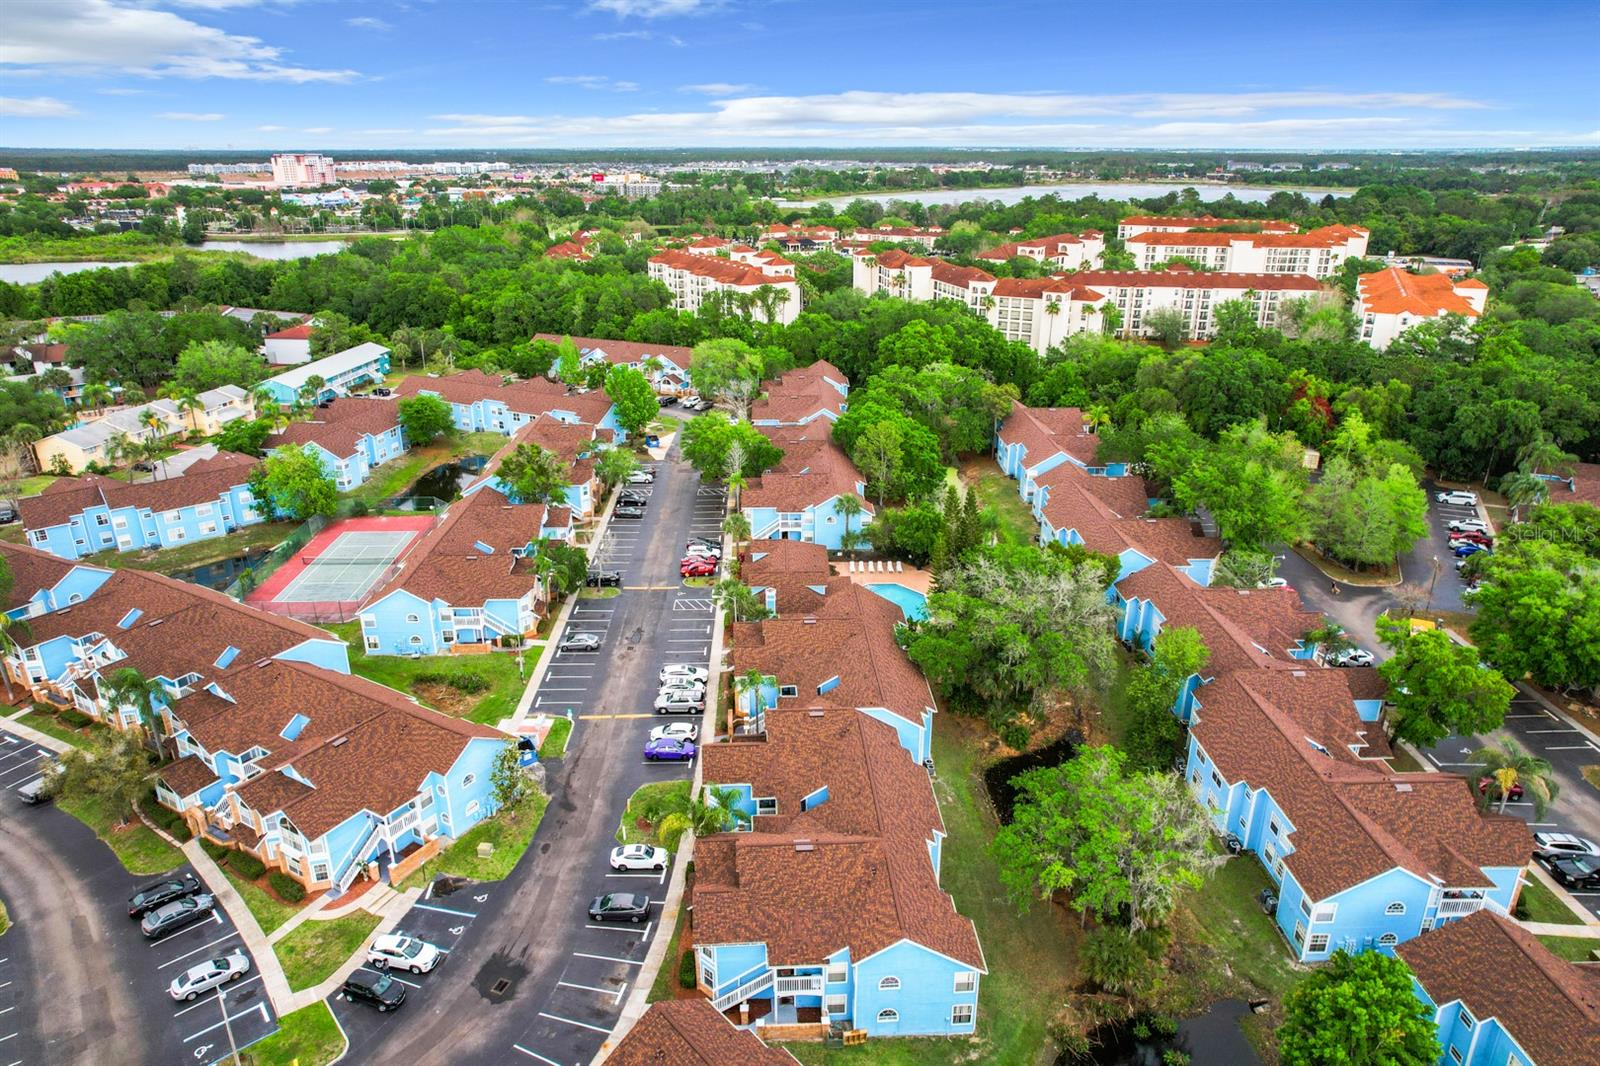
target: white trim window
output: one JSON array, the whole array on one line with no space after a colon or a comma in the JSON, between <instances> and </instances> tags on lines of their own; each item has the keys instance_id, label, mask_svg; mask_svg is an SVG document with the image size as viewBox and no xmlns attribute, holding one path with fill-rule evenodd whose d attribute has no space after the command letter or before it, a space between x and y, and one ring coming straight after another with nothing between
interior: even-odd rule
<instances>
[{"instance_id":1,"label":"white trim window","mask_svg":"<svg viewBox=\"0 0 1600 1066\"><path fill-rule=\"evenodd\" d=\"M825 980L830 984L842 984L848 980L848 963L835 961L828 964Z\"/></svg>"},{"instance_id":2,"label":"white trim window","mask_svg":"<svg viewBox=\"0 0 1600 1066\"><path fill-rule=\"evenodd\" d=\"M1382 934L1378 941L1379 945L1385 947L1393 947L1397 945L1398 941L1398 936L1394 933L1390 932Z\"/></svg>"},{"instance_id":3,"label":"white trim window","mask_svg":"<svg viewBox=\"0 0 1600 1066\"><path fill-rule=\"evenodd\" d=\"M973 1024L975 1015L975 1005L963 1003L951 1005L950 1024L954 1026L964 1026Z\"/></svg>"},{"instance_id":4,"label":"white trim window","mask_svg":"<svg viewBox=\"0 0 1600 1066\"><path fill-rule=\"evenodd\" d=\"M1386 905L1385 914L1391 916L1405 915L1407 908L1405 902L1401 901L1392 901Z\"/></svg>"},{"instance_id":5,"label":"white trim window","mask_svg":"<svg viewBox=\"0 0 1600 1066\"><path fill-rule=\"evenodd\" d=\"M1325 933L1318 933L1310 935L1307 951L1315 953L1324 952L1328 950L1330 939L1330 935Z\"/></svg>"},{"instance_id":6,"label":"white trim window","mask_svg":"<svg viewBox=\"0 0 1600 1066\"><path fill-rule=\"evenodd\" d=\"M954 984L953 991L958 994L968 994L976 991L977 983L977 973L973 971L959 971L954 974Z\"/></svg>"},{"instance_id":7,"label":"white trim window","mask_svg":"<svg viewBox=\"0 0 1600 1066\"><path fill-rule=\"evenodd\" d=\"M901 980L896 976L885 976L880 979L878 983L878 991L898 991L901 987Z\"/></svg>"},{"instance_id":8,"label":"white trim window","mask_svg":"<svg viewBox=\"0 0 1600 1066\"><path fill-rule=\"evenodd\" d=\"M897 1024L899 1019L898 1011L891 1008L886 1008L879 1011L876 1020L881 1025L890 1025Z\"/></svg>"}]
</instances>

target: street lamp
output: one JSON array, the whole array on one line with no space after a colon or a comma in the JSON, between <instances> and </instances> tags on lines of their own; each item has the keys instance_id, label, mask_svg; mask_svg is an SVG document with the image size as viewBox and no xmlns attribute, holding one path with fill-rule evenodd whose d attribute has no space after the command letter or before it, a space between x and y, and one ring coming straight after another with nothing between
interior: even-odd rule
<instances>
[{"instance_id":1,"label":"street lamp","mask_svg":"<svg viewBox=\"0 0 1600 1066\"><path fill-rule=\"evenodd\" d=\"M1434 589L1441 567L1440 557L1436 553L1432 558L1432 574L1430 581L1428 593L1428 601L1426 613L1431 615L1431 610L1434 593Z\"/></svg>"}]
</instances>

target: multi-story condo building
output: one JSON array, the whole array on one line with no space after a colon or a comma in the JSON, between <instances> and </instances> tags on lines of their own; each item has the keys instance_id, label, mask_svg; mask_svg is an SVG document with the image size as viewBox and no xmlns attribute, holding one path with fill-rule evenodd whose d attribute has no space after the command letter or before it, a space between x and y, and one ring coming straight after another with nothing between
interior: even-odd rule
<instances>
[{"instance_id":1,"label":"multi-story condo building","mask_svg":"<svg viewBox=\"0 0 1600 1066\"><path fill-rule=\"evenodd\" d=\"M316 453L340 491L347 491L364 483L372 469L404 454L407 446L397 412L397 401L389 398L339 398L315 412L313 417L303 422L293 422L268 438L267 449L300 445Z\"/></svg>"},{"instance_id":2,"label":"multi-story condo building","mask_svg":"<svg viewBox=\"0 0 1600 1066\"><path fill-rule=\"evenodd\" d=\"M1104 237L1100 232L1090 230L1079 234L1065 233L1026 239L1010 242L978 253L976 258L996 262L1003 262L1016 257L1029 259L1065 270L1092 268L1099 265L1104 249Z\"/></svg>"},{"instance_id":3,"label":"multi-story condo building","mask_svg":"<svg viewBox=\"0 0 1600 1066\"><path fill-rule=\"evenodd\" d=\"M920 245L926 250L931 251L939 239L944 236L946 231L941 227L901 227L881 225L873 228L858 228L851 234L851 240L863 244L886 241L899 244L912 243Z\"/></svg>"},{"instance_id":4,"label":"multi-story condo building","mask_svg":"<svg viewBox=\"0 0 1600 1066\"><path fill-rule=\"evenodd\" d=\"M312 403L347 395L353 390L366 385L381 384L389 371L391 350L383 345L367 342L315 361L302 363L265 380L257 387L281 405L291 405L302 398ZM309 388L314 378L322 381L313 394Z\"/></svg>"},{"instance_id":5,"label":"multi-story condo building","mask_svg":"<svg viewBox=\"0 0 1600 1066\"><path fill-rule=\"evenodd\" d=\"M610 431L618 441L627 435L616 423L613 406L602 391L571 392L564 386L547 378L517 379L488 374L476 369L439 377L407 376L394 391L402 398L426 393L440 398L451 405L456 428L463 432L489 431L510 437L542 415L564 423L579 424Z\"/></svg>"},{"instance_id":6,"label":"multi-story condo building","mask_svg":"<svg viewBox=\"0 0 1600 1066\"><path fill-rule=\"evenodd\" d=\"M271 157L270 163L273 183L282 188L331 185L337 182L334 160L329 156L311 153L278 154Z\"/></svg>"},{"instance_id":7,"label":"multi-story condo building","mask_svg":"<svg viewBox=\"0 0 1600 1066\"><path fill-rule=\"evenodd\" d=\"M1359 320L1360 338L1375 348L1385 349L1404 331L1424 321L1452 314L1471 320L1479 317L1485 308L1488 292L1487 284L1472 278L1457 280L1443 274L1413 274L1396 267L1358 277L1354 312Z\"/></svg>"},{"instance_id":8,"label":"multi-story condo building","mask_svg":"<svg viewBox=\"0 0 1600 1066\"><path fill-rule=\"evenodd\" d=\"M839 231L831 227L819 225L811 226L802 225L784 226L780 225L767 227L757 236L758 243L776 243L788 251L830 250L840 237Z\"/></svg>"},{"instance_id":9,"label":"multi-story condo building","mask_svg":"<svg viewBox=\"0 0 1600 1066\"><path fill-rule=\"evenodd\" d=\"M666 285L674 294L674 305L678 310L695 311L713 294L723 294L734 299L733 307L758 320L788 324L799 315L801 300L799 288L793 276L793 266L785 261L743 262L684 251L668 250L651 257L649 261L649 275Z\"/></svg>"},{"instance_id":10,"label":"multi-story condo building","mask_svg":"<svg viewBox=\"0 0 1600 1066\"><path fill-rule=\"evenodd\" d=\"M1167 216L1133 215L1119 221L1117 237L1124 242L1137 235L1150 232L1163 233L1176 233L1200 230L1214 230L1225 227L1232 229L1247 230L1264 233L1295 233L1299 228L1292 223L1276 220L1260 220L1220 218L1209 216Z\"/></svg>"},{"instance_id":11,"label":"multi-story condo building","mask_svg":"<svg viewBox=\"0 0 1600 1066\"><path fill-rule=\"evenodd\" d=\"M778 465L752 480L740 493L740 506L751 527L753 539L805 540L837 551L844 546L847 531L859 534L872 519L876 508L865 499L866 483L848 456L829 436L830 420L823 420L814 432L811 427L771 426L758 427L785 452ZM838 500L847 496L855 498L860 511L853 516L839 513Z\"/></svg>"},{"instance_id":12,"label":"multi-story condo building","mask_svg":"<svg viewBox=\"0 0 1600 1066\"><path fill-rule=\"evenodd\" d=\"M1134 256L1138 270L1152 270L1180 257L1205 270L1250 274L1290 274L1326 278L1335 273L1346 259L1363 257L1367 252L1368 231L1360 227L1332 225L1302 233L1166 232L1149 230L1126 239L1126 247Z\"/></svg>"},{"instance_id":13,"label":"multi-story condo building","mask_svg":"<svg viewBox=\"0 0 1600 1066\"><path fill-rule=\"evenodd\" d=\"M569 339L578 349L583 366L602 361L639 370L647 376L659 392L677 392L687 387L689 363L693 349L684 346L584 337L568 337L540 333L533 339L557 344Z\"/></svg>"},{"instance_id":14,"label":"multi-story condo building","mask_svg":"<svg viewBox=\"0 0 1600 1066\"><path fill-rule=\"evenodd\" d=\"M837 421L847 408L848 379L841 371L826 360L820 360L807 366L790 370L767 385L766 394L753 405L750 418L756 427L803 426L818 420Z\"/></svg>"}]
</instances>

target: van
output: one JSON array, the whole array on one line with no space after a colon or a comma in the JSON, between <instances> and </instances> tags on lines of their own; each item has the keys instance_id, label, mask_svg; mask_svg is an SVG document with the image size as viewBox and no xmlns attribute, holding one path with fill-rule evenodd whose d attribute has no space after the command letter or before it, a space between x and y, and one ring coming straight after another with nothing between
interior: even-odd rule
<instances>
[{"instance_id":1,"label":"van","mask_svg":"<svg viewBox=\"0 0 1600 1066\"><path fill-rule=\"evenodd\" d=\"M14 790L24 804L35 805L47 802L49 797L46 793L46 778L41 775L36 778L25 783Z\"/></svg>"}]
</instances>

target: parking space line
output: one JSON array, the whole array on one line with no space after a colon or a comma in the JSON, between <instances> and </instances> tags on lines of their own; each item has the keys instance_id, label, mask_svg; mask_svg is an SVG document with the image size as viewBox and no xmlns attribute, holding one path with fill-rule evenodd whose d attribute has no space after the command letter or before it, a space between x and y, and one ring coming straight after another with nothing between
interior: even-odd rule
<instances>
[{"instance_id":1,"label":"parking space line","mask_svg":"<svg viewBox=\"0 0 1600 1066\"><path fill-rule=\"evenodd\" d=\"M631 925L626 927L589 923L585 923L585 928L617 932L632 935L636 935L640 932L639 928Z\"/></svg>"},{"instance_id":2,"label":"parking space line","mask_svg":"<svg viewBox=\"0 0 1600 1066\"><path fill-rule=\"evenodd\" d=\"M476 918L475 912L468 912L439 906L432 904L415 903L414 907L427 910L434 911L470 918Z\"/></svg>"},{"instance_id":3,"label":"parking space line","mask_svg":"<svg viewBox=\"0 0 1600 1066\"><path fill-rule=\"evenodd\" d=\"M213 946L239 936L236 929L200 947L187 952L159 965L157 969L163 969L176 964L187 958L205 951Z\"/></svg>"},{"instance_id":4,"label":"parking space line","mask_svg":"<svg viewBox=\"0 0 1600 1066\"><path fill-rule=\"evenodd\" d=\"M547 1013L542 1011L537 1014L542 1017L607 1035L612 1031L590 1024Z\"/></svg>"},{"instance_id":5,"label":"parking space line","mask_svg":"<svg viewBox=\"0 0 1600 1066\"><path fill-rule=\"evenodd\" d=\"M613 990L584 985L565 981L563 980L557 980L557 986L589 991L609 997L613 995Z\"/></svg>"},{"instance_id":6,"label":"parking space line","mask_svg":"<svg viewBox=\"0 0 1600 1066\"><path fill-rule=\"evenodd\" d=\"M1582 745L1570 746L1546 746L1543 750L1551 751L1570 750L1593 750L1600 751L1600 748L1596 748L1592 743L1587 743Z\"/></svg>"},{"instance_id":7,"label":"parking space line","mask_svg":"<svg viewBox=\"0 0 1600 1066\"><path fill-rule=\"evenodd\" d=\"M240 1018L259 1012L261 1018L264 1023L270 1022L271 1018L264 1002L230 1016L226 1016L225 1021L218 1022L200 1031L183 1038L183 1042L188 1042Z\"/></svg>"},{"instance_id":8,"label":"parking space line","mask_svg":"<svg viewBox=\"0 0 1600 1066\"><path fill-rule=\"evenodd\" d=\"M611 878L643 878L656 879L657 875L653 873L625 873L611 872L604 876Z\"/></svg>"},{"instance_id":9,"label":"parking space line","mask_svg":"<svg viewBox=\"0 0 1600 1066\"><path fill-rule=\"evenodd\" d=\"M230 983L223 986L218 986L219 998L221 993L230 992L261 979L259 973L251 978L237 982ZM198 1001L188 1006L179 1009L174 1013L174 1017L180 1016L197 1008L214 1004L216 999L207 999Z\"/></svg>"},{"instance_id":10,"label":"parking space line","mask_svg":"<svg viewBox=\"0 0 1600 1066\"><path fill-rule=\"evenodd\" d=\"M513 1048L518 1051L550 1066L561 1066L561 1064L553 1060L549 1059L518 1044L512 1044Z\"/></svg>"},{"instance_id":11,"label":"parking space line","mask_svg":"<svg viewBox=\"0 0 1600 1066\"><path fill-rule=\"evenodd\" d=\"M617 963L632 966L643 966L643 960L632 960L610 956L600 955L581 952L573 952L573 956Z\"/></svg>"},{"instance_id":12,"label":"parking space line","mask_svg":"<svg viewBox=\"0 0 1600 1066\"><path fill-rule=\"evenodd\" d=\"M388 973L388 976L400 983L414 989L420 989L421 985L417 983L400 978L392 973ZM363 966L356 969L377 974L381 976L386 972L378 970L374 967Z\"/></svg>"}]
</instances>

